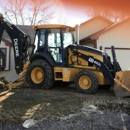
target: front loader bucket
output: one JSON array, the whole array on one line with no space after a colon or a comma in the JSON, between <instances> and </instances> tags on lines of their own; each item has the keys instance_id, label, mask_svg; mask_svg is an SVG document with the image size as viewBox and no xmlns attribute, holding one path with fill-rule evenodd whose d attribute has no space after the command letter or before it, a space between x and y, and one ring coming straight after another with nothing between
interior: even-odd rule
<instances>
[{"instance_id":1,"label":"front loader bucket","mask_svg":"<svg viewBox=\"0 0 130 130\"><path fill-rule=\"evenodd\" d=\"M130 96L130 71L118 71L120 72L116 72L116 75L114 81L115 81L114 84L114 91L116 96L119 97L123 97Z\"/></svg>"}]
</instances>

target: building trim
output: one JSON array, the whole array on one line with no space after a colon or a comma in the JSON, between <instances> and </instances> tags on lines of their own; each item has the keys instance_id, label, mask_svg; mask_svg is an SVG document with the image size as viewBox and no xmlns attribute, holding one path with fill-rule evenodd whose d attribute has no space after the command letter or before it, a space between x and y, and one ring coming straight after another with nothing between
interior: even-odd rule
<instances>
[{"instance_id":1,"label":"building trim","mask_svg":"<svg viewBox=\"0 0 130 130\"><path fill-rule=\"evenodd\" d=\"M130 50L130 48L124 48L116 47L113 49L120 50ZM105 51L108 49L112 49L109 47L104 47Z\"/></svg>"}]
</instances>

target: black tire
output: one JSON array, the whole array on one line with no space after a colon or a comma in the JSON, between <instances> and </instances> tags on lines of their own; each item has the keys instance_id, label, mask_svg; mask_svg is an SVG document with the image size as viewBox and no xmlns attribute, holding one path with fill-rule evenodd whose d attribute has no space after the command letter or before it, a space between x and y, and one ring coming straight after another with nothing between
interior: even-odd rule
<instances>
[{"instance_id":1,"label":"black tire","mask_svg":"<svg viewBox=\"0 0 130 130\"><path fill-rule=\"evenodd\" d=\"M52 66L46 61L44 60L36 60L32 62L31 62L28 68L27 73L26 79L28 84L32 87L35 88L48 89L52 87L54 82L54 74ZM38 77L39 75L38 75L39 73L40 72L40 77Z\"/></svg>"},{"instance_id":2,"label":"black tire","mask_svg":"<svg viewBox=\"0 0 130 130\"><path fill-rule=\"evenodd\" d=\"M82 70L76 75L75 82L75 86L78 92L90 94L92 94L96 92L98 88L98 81L97 77L92 71L86 70Z\"/></svg>"}]
</instances>

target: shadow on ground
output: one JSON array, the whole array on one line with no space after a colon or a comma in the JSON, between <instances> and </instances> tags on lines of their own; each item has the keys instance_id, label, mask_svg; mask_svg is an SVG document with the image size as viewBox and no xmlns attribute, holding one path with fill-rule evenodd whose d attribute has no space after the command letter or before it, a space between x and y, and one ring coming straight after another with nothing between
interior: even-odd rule
<instances>
[{"instance_id":1,"label":"shadow on ground","mask_svg":"<svg viewBox=\"0 0 130 130\"><path fill-rule=\"evenodd\" d=\"M128 104L130 100L130 98L119 98L115 97L113 90L105 90L99 89L95 94L91 95L83 94L79 93L75 90L74 86L69 86L71 87L55 87L49 90L44 90L34 89L26 87L22 87L20 88L14 89L10 92L6 91L3 91L3 89L0 89L0 121L7 122L22 122L29 118L37 119L46 118L52 118L61 117L66 115L75 113L79 112L82 107L86 107L90 104L97 105L106 105L110 103L120 104L124 103Z\"/></svg>"}]
</instances>

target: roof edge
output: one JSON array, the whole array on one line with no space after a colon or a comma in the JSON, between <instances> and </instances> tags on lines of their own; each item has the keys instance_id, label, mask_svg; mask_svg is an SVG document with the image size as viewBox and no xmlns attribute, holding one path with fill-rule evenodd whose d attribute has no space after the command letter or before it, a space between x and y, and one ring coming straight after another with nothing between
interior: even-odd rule
<instances>
[{"instance_id":1,"label":"roof edge","mask_svg":"<svg viewBox=\"0 0 130 130\"><path fill-rule=\"evenodd\" d=\"M83 25L92 21L96 19L100 19L99 18L105 21L110 24L111 24L115 23L111 21L100 15L99 15L97 16L96 16L80 24L81 25Z\"/></svg>"},{"instance_id":2,"label":"roof edge","mask_svg":"<svg viewBox=\"0 0 130 130\"><path fill-rule=\"evenodd\" d=\"M96 32L96 33L89 36L87 36L93 39L97 39L101 34L105 33L114 28L119 26L124 23L130 20L130 16L129 18L127 18L119 22L113 24L108 27L107 27L104 29L98 32Z\"/></svg>"}]
</instances>

